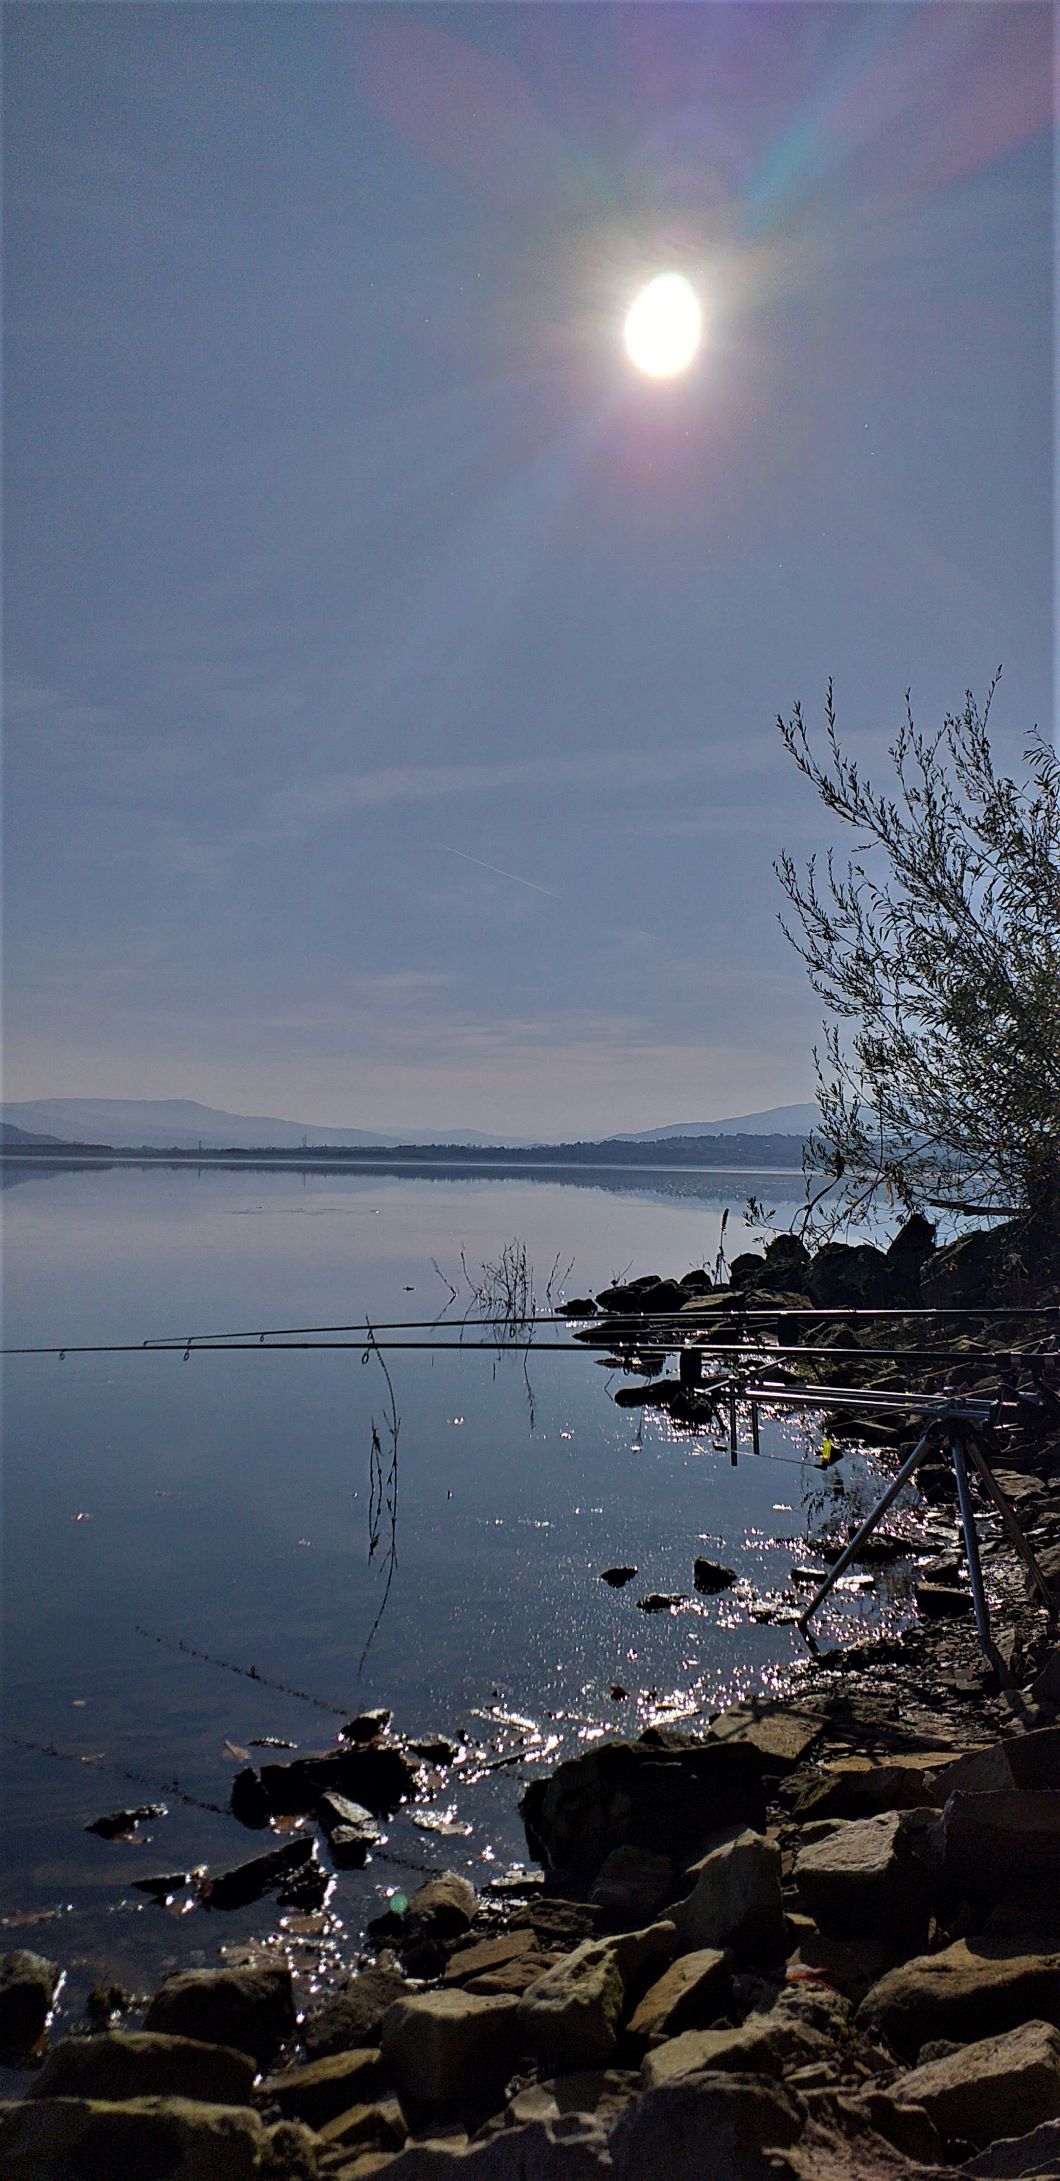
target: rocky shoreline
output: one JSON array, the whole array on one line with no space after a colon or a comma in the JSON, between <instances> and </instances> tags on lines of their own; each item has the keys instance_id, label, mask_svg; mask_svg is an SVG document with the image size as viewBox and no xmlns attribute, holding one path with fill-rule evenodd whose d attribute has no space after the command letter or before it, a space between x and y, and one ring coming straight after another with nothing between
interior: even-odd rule
<instances>
[{"instance_id":1,"label":"rocky shoreline","mask_svg":"<svg viewBox=\"0 0 1060 2181\"><path fill-rule=\"evenodd\" d=\"M998 1641L1015 1686L997 1688L953 1575L941 1572L953 1610L805 1664L785 1700L742 1703L691 1734L656 1725L635 1739L598 1742L527 1786L520 1804L530 1852L543 1874L475 1889L456 1872L433 1878L368 1928L369 1948L343 1988L300 2018L283 1954L245 1966L182 1971L161 1983L138 2028L120 2027L122 1994L101 1995L93 2034L49 2038L59 1966L22 1950L0 1960L0 2046L31 2069L25 2096L0 2108L0 2180L73 2181L112 2174L124 2181L356 2181L378 2172L398 2181L722 2181L851 2181L1060 2176L1060 1658L1055 1621L1027 1593L1023 1568L987 1521L983 1549ZM254 1887L266 1862L288 1901L309 1903L320 1872L309 1824L317 1825L333 1866L370 1855L374 1820L416 1792L419 1763L445 1768L452 1750L403 1744L382 1714L354 1720L335 1746L237 1774L232 1808L270 1835L266 1854L213 1882ZM1047 1405L1033 1421L1014 1413L1005 1441L1006 1474L1048 1581L1060 1600L1060 1436ZM948 1301L999 1272L1000 1244L959 1246L958 1271L911 1236L886 1275L860 1251L821 1269L876 1292L894 1276L886 1306L899 1312L928 1281L942 1281ZM766 1252L725 1291L694 1289L729 1310L742 1287L815 1313L814 1264ZM847 1324L827 1382L875 1383L872 1352L909 1338L899 1318ZM621 1312L643 1311L655 1278L600 1297L622 1359ZM942 1463L926 1482L935 1514L953 1488ZM967 1338L967 1384L985 1378L976 1343ZM1005 1339L1024 1347L1035 1330L1015 1323Z\"/></svg>"}]
</instances>

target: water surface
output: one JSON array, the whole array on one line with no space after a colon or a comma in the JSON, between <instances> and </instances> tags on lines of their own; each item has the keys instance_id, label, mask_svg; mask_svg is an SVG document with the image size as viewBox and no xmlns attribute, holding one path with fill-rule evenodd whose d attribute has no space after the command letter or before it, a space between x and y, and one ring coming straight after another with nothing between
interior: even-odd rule
<instances>
[{"instance_id":1,"label":"water surface","mask_svg":"<svg viewBox=\"0 0 1060 2181\"><path fill-rule=\"evenodd\" d=\"M530 1742L531 1762L651 1718L703 1717L735 1693L776 1686L803 1651L793 1630L754 1622L752 1600L786 1581L807 1528L833 1493L858 1490L858 1475L821 1477L814 1420L765 1427L762 1459L740 1458L611 1401L615 1379L588 1353L439 1352L388 1355L400 1425L397 1560L386 1610L361 1666L387 1574L385 1546L368 1562L369 1456L373 1418L386 1441L387 1390L379 1360L361 1352L201 1353L168 1352L8 1359L5 1374L5 1731L63 1755L4 1745L4 1870L0 1906L9 1928L70 1966L69 2005L104 1971L145 1988L173 1962L202 1959L274 1928L270 1902L225 1918L199 1910L172 1917L128 1890L144 1872L236 1864L261 1841L198 1803L226 1804L238 1749L267 1734L321 1746L350 1711L387 1703L403 1731L463 1736L495 1758ZM125 1342L227 1329L434 1317L448 1297L432 1259L460 1286L462 1253L473 1272L518 1236L543 1285L554 1260L571 1267L566 1293L590 1292L629 1268L679 1274L715 1258L723 1206L730 1205L729 1252L746 1245L739 1212L749 1189L777 1205L801 1189L799 1177L638 1173L522 1179L152 1167L6 1173L6 1342ZM331 1906L347 1948L393 1887L417 1882L417 1867L466 1867L480 1882L525 1853L516 1802L527 1767L511 1766L466 1785L457 1775L435 1803L473 1830L438 1838L401 1813L388 1827L387 1859L341 1878ZM646 1591L691 1593L695 1554L722 1557L741 1577L737 1590L658 1617L636 1610ZM143 1845L108 1844L83 1830L99 1813L147 1798L169 1804ZM317 1706L179 1652L181 1641L318 1698ZM637 1566L637 1581L615 1592L598 1575L615 1562ZM849 1596L836 1609L846 1623L866 1606Z\"/></svg>"}]
</instances>

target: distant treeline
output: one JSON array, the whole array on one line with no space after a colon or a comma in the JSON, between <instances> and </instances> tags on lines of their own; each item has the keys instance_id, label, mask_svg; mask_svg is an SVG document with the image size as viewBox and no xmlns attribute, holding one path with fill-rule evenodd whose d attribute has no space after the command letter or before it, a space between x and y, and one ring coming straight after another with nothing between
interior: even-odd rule
<instances>
[{"instance_id":1,"label":"distant treeline","mask_svg":"<svg viewBox=\"0 0 1060 2181\"><path fill-rule=\"evenodd\" d=\"M475 1168L586 1165L617 1167L675 1166L761 1169L799 1167L805 1140L795 1135L736 1135L680 1137L651 1142L597 1141L507 1147L453 1144L380 1146L244 1147L224 1149L198 1149L7 1143L1 1147L4 1157L55 1159L65 1153L95 1152L101 1157L130 1157L149 1162L208 1164L274 1162L306 1167L340 1163L345 1167L385 1164L462 1165Z\"/></svg>"}]
</instances>

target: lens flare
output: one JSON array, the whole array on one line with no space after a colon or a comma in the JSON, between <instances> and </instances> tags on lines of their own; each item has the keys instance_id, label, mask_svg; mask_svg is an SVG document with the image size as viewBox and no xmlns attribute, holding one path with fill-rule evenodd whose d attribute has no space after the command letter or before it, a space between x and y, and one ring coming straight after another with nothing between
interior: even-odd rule
<instances>
[{"instance_id":1,"label":"lens flare","mask_svg":"<svg viewBox=\"0 0 1060 2181\"><path fill-rule=\"evenodd\" d=\"M632 363L644 374L660 378L675 376L689 367L699 349L702 333L702 313L700 303L689 281L682 274L666 273L654 277L636 297L626 316L624 331L625 347Z\"/></svg>"}]
</instances>

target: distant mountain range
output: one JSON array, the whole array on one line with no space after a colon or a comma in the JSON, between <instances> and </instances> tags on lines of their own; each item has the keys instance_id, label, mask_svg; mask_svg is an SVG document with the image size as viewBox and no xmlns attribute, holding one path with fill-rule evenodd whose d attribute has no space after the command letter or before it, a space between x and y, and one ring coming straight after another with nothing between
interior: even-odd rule
<instances>
[{"instance_id":1,"label":"distant mountain range","mask_svg":"<svg viewBox=\"0 0 1060 2181\"><path fill-rule=\"evenodd\" d=\"M269 1117L236 1115L189 1100L130 1100L75 1098L9 1102L0 1107L1 1143L32 1148L34 1142L98 1144L129 1149L182 1150L393 1148L400 1146L456 1145L489 1148L511 1146L513 1141L472 1130L439 1128L395 1134L297 1122ZM715 1136L804 1136L816 1118L816 1106L802 1103L731 1119L677 1124L608 1138L607 1142L649 1145L680 1138Z\"/></svg>"},{"instance_id":2,"label":"distant mountain range","mask_svg":"<svg viewBox=\"0 0 1060 2181\"><path fill-rule=\"evenodd\" d=\"M687 1122L635 1133L627 1133L607 1140L645 1143L677 1138L719 1135L779 1135L788 1134L803 1137L815 1126L818 1118L818 1109L815 1102L804 1102L712 1122Z\"/></svg>"}]
</instances>

